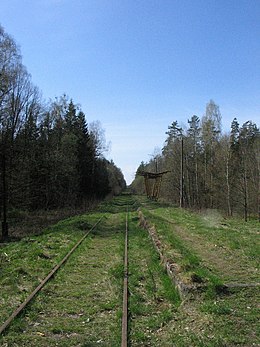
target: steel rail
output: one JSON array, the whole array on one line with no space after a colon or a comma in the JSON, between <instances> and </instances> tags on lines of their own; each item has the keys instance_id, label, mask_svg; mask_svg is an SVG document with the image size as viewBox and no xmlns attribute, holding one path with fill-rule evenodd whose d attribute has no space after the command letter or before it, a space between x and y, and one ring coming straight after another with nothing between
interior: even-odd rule
<instances>
[{"instance_id":1,"label":"steel rail","mask_svg":"<svg viewBox=\"0 0 260 347\"><path fill-rule=\"evenodd\" d=\"M12 322L21 312L32 300L36 295L45 285L54 275L57 271L67 260L70 256L78 247L89 234L100 222L104 217L104 214L91 228L73 247L66 255L50 272L44 279L33 291L26 299L9 317L2 325L0 328L0 335L7 329Z\"/></svg>"},{"instance_id":2,"label":"steel rail","mask_svg":"<svg viewBox=\"0 0 260 347\"><path fill-rule=\"evenodd\" d=\"M122 330L121 347L127 347L128 345L128 207L127 209L126 217L125 230L125 240L124 261L124 273L123 294L123 304L122 323Z\"/></svg>"}]
</instances>

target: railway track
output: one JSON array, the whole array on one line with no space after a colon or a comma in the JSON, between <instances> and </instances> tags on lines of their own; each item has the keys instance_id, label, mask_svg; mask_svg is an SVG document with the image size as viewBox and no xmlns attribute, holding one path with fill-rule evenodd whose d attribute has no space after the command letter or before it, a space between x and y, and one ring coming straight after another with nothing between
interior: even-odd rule
<instances>
[{"instance_id":1,"label":"railway track","mask_svg":"<svg viewBox=\"0 0 260 347\"><path fill-rule=\"evenodd\" d=\"M122 330L121 347L127 347L128 345L128 208L126 214L125 236L124 260L124 273L123 294L123 300L122 319Z\"/></svg>"},{"instance_id":2,"label":"railway track","mask_svg":"<svg viewBox=\"0 0 260 347\"><path fill-rule=\"evenodd\" d=\"M100 224L103 219L105 215L103 215L92 227L91 229L86 232L64 257L48 274L40 283L27 297L19 306L4 322L0 327L0 336L4 335L8 332L8 328L12 325L15 319L22 314L25 309L30 305L37 301L37 296L56 274L65 264L73 253L76 251L83 242L91 233L95 231L96 227ZM128 223L129 213L127 207L127 211L125 214L125 241L123 263L124 261L123 285L122 306L121 339L121 347L128 347L128 227Z\"/></svg>"},{"instance_id":3,"label":"railway track","mask_svg":"<svg viewBox=\"0 0 260 347\"><path fill-rule=\"evenodd\" d=\"M124 196L116 199L103 206L96 212L68 220L68 224L62 223L45 235L31 238L19 243L5 245L0 261L7 259L5 263L1 263L0 312L1 327L0 346L5 347L72 347L77 346L100 347L183 346L208 345L208 337L214 330L213 345L219 345L223 337L232 344L229 336L234 336L242 322L245 330L241 332L236 341L250 341L250 345L257 345L258 341L254 334L258 326L257 316L253 308L257 306L258 287L252 286L239 290L236 286L229 295L222 295L211 298L204 294L196 295L196 300L187 298L182 302L170 279L163 270L155 245L167 245L165 238L171 230L174 220L164 226L167 220L153 211L146 211L151 223L161 226L160 242L153 242L147 230L142 228L136 210L137 206L132 206L133 198ZM50 269L53 263L61 266L52 270L46 278L46 283L41 283L38 293L33 296L29 295L16 314L8 315L25 294L31 292L33 283L38 283ZM22 258L21 250L31 252L30 256ZM237 320L233 312L243 312ZM228 334L223 336L223 320ZM18 250L17 260L21 257L19 264L14 257ZM91 229L88 233L83 235L84 229ZM32 259L36 259L34 266L30 266ZM211 323L213 319L215 325L213 330ZM128 204L130 213L125 212ZM172 250L169 244L165 249ZM98 220L99 224L91 228ZM250 316L250 327L247 323ZM14 295L11 289L16 290Z\"/></svg>"},{"instance_id":4,"label":"railway track","mask_svg":"<svg viewBox=\"0 0 260 347\"><path fill-rule=\"evenodd\" d=\"M3 334L14 320L28 305L37 295L41 290L49 281L62 266L68 259L71 255L79 246L101 221L104 217L103 215L93 226L72 248L65 256L48 274L44 279L32 292L25 300L10 316L2 325L0 328L0 335Z\"/></svg>"},{"instance_id":5,"label":"railway track","mask_svg":"<svg viewBox=\"0 0 260 347\"><path fill-rule=\"evenodd\" d=\"M112 346L131 347L166 345L169 341L168 336L161 338L162 326L171 319L173 312L172 299L172 293L166 293L167 289L172 291L168 276L163 272L160 262L146 231L139 227L136 209L132 199L127 197L115 201L92 216L88 217L82 223L89 226L90 220L97 222L71 249L63 259L46 277L40 284L2 325L0 332L0 346L30 347L75 346Z\"/></svg>"}]
</instances>

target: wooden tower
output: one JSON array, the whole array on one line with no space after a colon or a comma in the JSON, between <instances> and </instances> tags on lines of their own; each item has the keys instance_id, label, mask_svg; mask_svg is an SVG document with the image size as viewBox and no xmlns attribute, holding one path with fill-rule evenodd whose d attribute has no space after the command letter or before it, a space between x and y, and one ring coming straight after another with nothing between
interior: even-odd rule
<instances>
[{"instance_id":1,"label":"wooden tower","mask_svg":"<svg viewBox=\"0 0 260 347\"><path fill-rule=\"evenodd\" d=\"M159 172L155 173L142 171L139 171L138 174L139 175L144 177L145 188L146 194L148 198L154 200L158 200L159 196L160 189L163 175L169 172L170 171Z\"/></svg>"}]
</instances>

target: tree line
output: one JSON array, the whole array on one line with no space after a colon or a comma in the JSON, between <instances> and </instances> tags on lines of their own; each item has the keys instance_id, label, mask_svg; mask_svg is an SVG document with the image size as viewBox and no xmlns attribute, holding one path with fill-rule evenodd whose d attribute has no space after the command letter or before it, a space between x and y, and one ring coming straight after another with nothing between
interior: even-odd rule
<instances>
[{"instance_id":1,"label":"tree line","mask_svg":"<svg viewBox=\"0 0 260 347\"><path fill-rule=\"evenodd\" d=\"M7 207L31 210L81 206L88 200L101 199L110 194L119 194L126 184L122 172L113 162L105 159L104 154L106 147L104 132L99 122L94 122L88 125L84 114L80 107L65 95L57 98L47 103L43 100L38 88L32 82L31 77L23 63L20 51L12 37L0 26L0 168L1 181L0 188L1 197L0 201L3 230L3 237L7 237Z\"/></svg>"},{"instance_id":2,"label":"tree line","mask_svg":"<svg viewBox=\"0 0 260 347\"><path fill-rule=\"evenodd\" d=\"M190 118L186 127L181 127L176 120L168 126L167 137L161 153L156 153L149 163L142 162L139 167L132 187L134 191L139 193L144 191L143 179L137 173L141 171L153 172L169 170L162 181L161 192L161 197L182 207L200 208L216 208L224 210L230 216L236 213L243 214L246 221L249 214L260 216L260 134L258 126L253 121L248 121L241 125L235 117L232 122L229 134L222 133L221 118L219 107L212 99L207 105L205 114L201 119L195 115Z\"/></svg>"}]
</instances>

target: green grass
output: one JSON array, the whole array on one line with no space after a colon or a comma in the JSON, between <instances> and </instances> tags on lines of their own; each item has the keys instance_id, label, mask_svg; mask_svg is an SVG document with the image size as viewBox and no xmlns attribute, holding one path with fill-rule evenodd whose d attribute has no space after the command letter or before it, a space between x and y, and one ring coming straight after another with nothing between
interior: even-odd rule
<instances>
[{"instance_id":1,"label":"green grass","mask_svg":"<svg viewBox=\"0 0 260 347\"><path fill-rule=\"evenodd\" d=\"M0 318L2 322L64 255L103 214L103 219L96 229L83 243L51 281L13 324L0 341L0 346L35 346L43 347L102 346L115 347L120 346L121 330L125 218L126 207L129 206L129 306L130 312L129 333L131 346L173 346L178 347L195 346L215 347L228 346L260 346L259 333L259 288L234 288L228 293L215 291L219 285L226 282L253 283L257 282L258 249L257 240L259 229L256 221L245 222L235 219L225 219L215 211L205 211L199 214L144 200L137 201L131 196L126 194L102 203L96 211L62 221L38 236L29 236L20 241L6 244L0 248ZM139 205L147 217L155 226L168 256L174 258L187 280L196 275L195 280L210 284L208 292L202 292L195 296L189 295L182 301L164 270L147 232L139 227L136 210Z\"/></svg>"},{"instance_id":2,"label":"green grass","mask_svg":"<svg viewBox=\"0 0 260 347\"><path fill-rule=\"evenodd\" d=\"M159 218L150 212L149 210L145 209L144 212L151 224L155 224L158 231L158 234L166 247L164 254L174 261L178 263L180 270L179 275L185 283L193 283L191 282L208 284L208 287L210 292L214 291L214 288L223 284L221 280L217 275L213 273L204 265L200 256L196 252L186 245L181 238L172 231L172 225L169 229L169 223L165 220L163 218ZM174 253L171 251L174 250Z\"/></svg>"},{"instance_id":3,"label":"green grass","mask_svg":"<svg viewBox=\"0 0 260 347\"><path fill-rule=\"evenodd\" d=\"M70 258L64 267L60 270L52 281L48 283L32 304L28 307L22 317L17 319L4 337L2 342L12 345L19 340L19 346L59 346L91 345L110 346L112 342L119 346L121 329L119 317L121 308L121 283L118 287L118 281L113 280L112 273L117 273L122 263L122 250L121 244L123 240L124 214L117 214L116 216L106 217L97 228L95 235L88 237ZM73 218L58 224L53 230L46 233L53 241L51 249L56 249L53 245L60 247L69 235L79 238L82 234L82 224L86 222L90 225L101 217L101 213ZM44 245L44 236L40 236L41 245ZM32 258L26 258L30 263Z\"/></svg>"},{"instance_id":4,"label":"green grass","mask_svg":"<svg viewBox=\"0 0 260 347\"><path fill-rule=\"evenodd\" d=\"M143 211L150 221L156 225L158 233L164 242L168 244L170 249L176 249L180 254L182 267L187 270L196 268L195 273L213 282L237 282L241 283L252 282L259 282L258 270L259 264L260 244L259 239L259 223L255 220L251 220L247 223L240 219L231 218L229 219L223 217L216 211L205 211L198 214L189 211L171 207L164 208L158 207L156 210L155 203L146 202Z\"/></svg>"},{"instance_id":5,"label":"green grass","mask_svg":"<svg viewBox=\"0 0 260 347\"><path fill-rule=\"evenodd\" d=\"M161 266L159 257L154 249L151 241L148 237L147 232L138 226L137 221L136 214L132 214L132 218L130 222L129 243L129 290L130 294L129 303L129 309L131 313L130 326L130 341L131 346L141 346L145 345L154 346L160 345L164 347L166 339L161 339L160 333L162 328L168 325L174 318L175 312L180 303L180 299L178 294L171 281Z\"/></svg>"},{"instance_id":6,"label":"green grass","mask_svg":"<svg viewBox=\"0 0 260 347\"><path fill-rule=\"evenodd\" d=\"M1 273L0 284L1 288L0 315L0 321L3 322L14 309L39 283L47 274L62 258L82 234L79 230L72 231L68 229L62 231L54 230L52 234L48 231L43 235L31 238L26 238L19 242L13 242L2 247L0 255L1 263L0 262Z\"/></svg>"},{"instance_id":7,"label":"green grass","mask_svg":"<svg viewBox=\"0 0 260 347\"><path fill-rule=\"evenodd\" d=\"M184 274L194 273L208 282L208 291L199 293L194 296L188 296L175 313L175 319L174 324L169 324L167 330L161 334L165 337L165 346L210 346L214 347L225 346L260 346L259 321L259 287L233 288L226 293L219 289L222 283L238 283L248 284L260 282L257 271L259 263L259 223L253 220L246 223L239 219L226 219L215 211L205 211L199 214L189 211L169 206L164 206L142 199L142 210L150 222L155 225L157 232L164 247L164 251L170 257L175 260L182 270Z\"/></svg>"}]
</instances>

